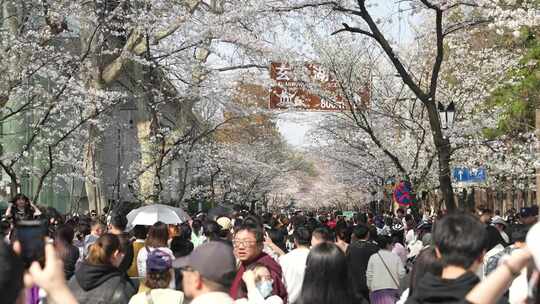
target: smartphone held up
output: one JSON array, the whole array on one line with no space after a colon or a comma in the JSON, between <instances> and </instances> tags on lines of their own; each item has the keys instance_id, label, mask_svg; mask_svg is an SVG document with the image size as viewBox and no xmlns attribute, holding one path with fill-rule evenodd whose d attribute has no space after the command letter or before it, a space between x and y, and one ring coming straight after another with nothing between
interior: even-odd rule
<instances>
[{"instance_id":1,"label":"smartphone held up","mask_svg":"<svg viewBox=\"0 0 540 304\"><path fill-rule=\"evenodd\" d=\"M45 261L45 246L47 231L47 222L39 220L24 220L22 221L18 221L15 227L15 239L19 241L21 248L21 254L25 267L28 268L35 261L39 262L43 268Z\"/></svg>"}]
</instances>

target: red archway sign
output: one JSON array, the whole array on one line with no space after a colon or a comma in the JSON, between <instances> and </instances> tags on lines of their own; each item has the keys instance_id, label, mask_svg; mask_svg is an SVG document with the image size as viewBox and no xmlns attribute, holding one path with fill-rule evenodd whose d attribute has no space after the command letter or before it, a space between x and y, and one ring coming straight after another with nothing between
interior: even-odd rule
<instances>
[{"instance_id":1,"label":"red archway sign","mask_svg":"<svg viewBox=\"0 0 540 304\"><path fill-rule=\"evenodd\" d=\"M275 84L271 89L269 104L269 109L290 109L310 111L341 111L350 109L349 104L339 93L338 85L334 77L319 64L305 64L310 81L319 84L321 88L329 98L324 98L307 90L305 82L299 81L295 75L293 67L285 63L271 63L270 75ZM369 86L365 86L358 94L355 94L354 99L351 103L356 105L369 106L371 97Z\"/></svg>"}]
</instances>

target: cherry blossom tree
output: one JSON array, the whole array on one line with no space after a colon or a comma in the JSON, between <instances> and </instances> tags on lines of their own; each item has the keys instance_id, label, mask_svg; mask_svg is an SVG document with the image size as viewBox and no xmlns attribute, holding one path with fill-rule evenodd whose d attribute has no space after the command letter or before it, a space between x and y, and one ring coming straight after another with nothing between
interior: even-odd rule
<instances>
[{"instance_id":1,"label":"cherry blossom tree","mask_svg":"<svg viewBox=\"0 0 540 304\"><path fill-rule=\"evenodd\" d=\"M524 25L534 26L538 24L538 10L533 1L525 1L518 3L497 3L490 1L442 1L420 0L408 1L413 14L423 14L429 18L431 26L426 34L431 40L430 45L424 45L425 49L423 60L426 64L427 73L423 75L416 75L410 67L410 62L406 62L398 51L388 35L384 32L381 22L371 14L372 2L363 0L356 1L304 1L296 2L292 5L283 1L276 1L269 3L273 11L286 13L302 11L313 13L313 16L323 16L342 25L336 25L333 34L351 33L368 37L375 42L413 95L423 106L426 112L425 118L429 125L429 129L436 154L437 160L439 186L447 208L451 210L455 209L454 192L453 192L450 167L452 150L449 137L444 134L437 108L438 102L442 99L441 90L441 80L449 54L446 46L450 37L458 35L463 31L470 31L476 27L491 24L496 27L508 27L515 30ZM510 12L516 9L520 12L515 18Z\"/></svg>"}]
</instances>

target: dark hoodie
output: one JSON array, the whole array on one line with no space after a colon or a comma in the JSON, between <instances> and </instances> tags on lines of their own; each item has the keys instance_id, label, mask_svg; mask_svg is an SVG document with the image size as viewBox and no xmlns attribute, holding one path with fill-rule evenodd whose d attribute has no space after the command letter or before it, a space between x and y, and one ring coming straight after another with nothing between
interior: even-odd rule
<instances>
[{"instance_id":1,"label":"dark hoodie","mask_svg":"<svg viewBox=\"0 0 540 304\"><path fill-rule=\"evenodd\" d=\"M455 303L466 303L465 297L474 286L480 282L479 278L472 272L468 272L455 279L450 280L444 279L427 272L420 280L412 295L407 299L406 304Z\"/></svg>"},{"instance_id":2,"label":"dark hoodie","mask_svg":"<svg viewBox=\"0 0 540 304\"><path fill-rule=\"evenodd\" d=\"M74 277L69 281L69 288L73 293L79 304L127 304L132 296L136 293L135 287L131 284L122 272L112 265L96 265L90 264L85 261L75 273Z\"/></svg>"}]
</instances>

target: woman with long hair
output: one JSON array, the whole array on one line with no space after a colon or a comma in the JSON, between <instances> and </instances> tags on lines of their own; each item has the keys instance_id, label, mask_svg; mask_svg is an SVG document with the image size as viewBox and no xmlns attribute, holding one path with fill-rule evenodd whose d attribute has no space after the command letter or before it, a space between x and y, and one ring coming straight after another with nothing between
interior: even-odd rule
<instances>
[{"instance_id":1,"label":"woman with long hair","mask_svg":"<svg viewBox=\"0 0 540 304\"><path fill-rule=\"evenodd\" d=\"M30 200L29 198L22 194L17 194L12 199L9 206L6 211L5 217L14 221L15 222L22 220L31 220L36 217L40 216L42 213Z\"/></svg>"},{"instance_id":2,"label":"woman with long hair","mask_svg":"<svg viewBox=\"0 0 540 304\"><path fill-rule=\"evenodd\" d=\"M79 249L73 245L74 236L74 232L73 228L69 225L60 225L56 230L53 235L54 239L54 243L55 249L59 258L63 260L64 270L66 280L69 280L75 271L75 266L79 258L80 254Z\"/></svg>"},{"instance_id":3,"label":"woman with long hair","mask_svg":"<svg viewBox=\"0 0 540 304\"><path fill-rule=\"evenodd\" d=\"M295 304L352 304L353 300L348 281L348 270L345 256L341 249L334 244L330 243L321 243L311 249L307 259L304 279L300 296Z\"/></svg>"},{"instance_id":4,"label":"woman with long hair","mask_svg":"<svg viewBox=\"0 0 540 304\"><path fill-rule=\"evenodd\" d=\"M150 227L145 242L145 246L139 250L137 257L137 264L138 274L141 278L146 276L146 261L149 253L154 250L158 249L170 255L171 258L174 259L174 254L168 246L169 233L168 226L162 222L157 222ZM170 287L172 288L176 287L172 281Z\"/></svg>"},{"instance_id":5,"label":"woman with long hair","mask_svg":"<svg viewBox=\"0 0 540 304\"><path fill-rule=\"evenodd\" d=\"M98 238L96 242L90 246L88 255L70 281L69 286L79 304L105 303L114 304L127 304L132 295L135 294L135 288L122 271L118 268L124 257L122 250L121 242L117 235L110 234L104 234Z\"/></svg>"}]
</instances>

